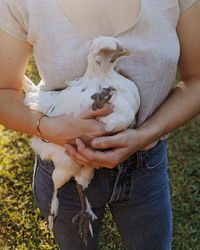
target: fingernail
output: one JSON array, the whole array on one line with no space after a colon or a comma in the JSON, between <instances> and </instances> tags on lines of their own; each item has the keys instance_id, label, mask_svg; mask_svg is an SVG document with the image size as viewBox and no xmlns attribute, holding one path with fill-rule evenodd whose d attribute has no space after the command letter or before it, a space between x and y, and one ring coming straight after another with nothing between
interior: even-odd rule
<instances>
[{"instance_id":1,"label":"fingernail","mask_svg":"<svg viewBox=\"0 0 200 250\"><path fill-rule=\"evenodd\" d=\"M78 147L79 145L79 140L77 139L76 138L75 142Z\"/></svg>"},{"instance_id":2,"label":"fingernail","mask_svg":"<svg viewBox=\"0 0 200 250\"><path fill-rule=\"evenodd\" d=\"M65 147L65 153L70 154L71 154L71 148L69 147Z\"/></svg>"},{"instance_id":3,"label":"fingernail","mask_svg":"<svg viewBox=\"0 0 200 250\"><path fill-rule=\"evenodd\" d=\"M93 141L91 142L93 146L96 146L100 144L100 140L98 139L93 139L95 140L91 140Z\"/></svg>"},{"instance_id":4,"label":"fingernail","mask_svg":"<svg viewBox=\"0 0 200 250\"><path fill-rule=\"evenodd\" d=\"M66 150L65 149L65 154L69 156L70 155L68 151Z\"/></svg>"}]
</instances>

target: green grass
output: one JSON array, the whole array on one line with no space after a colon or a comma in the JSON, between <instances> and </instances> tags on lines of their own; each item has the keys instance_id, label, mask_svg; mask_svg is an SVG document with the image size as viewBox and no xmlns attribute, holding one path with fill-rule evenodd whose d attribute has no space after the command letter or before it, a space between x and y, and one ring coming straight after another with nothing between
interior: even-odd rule
<instances>
[{"instance_id":1,"label":"green grass","mask_svg":"<svg viewBox=\"0 0 200 250\"><path fill-rule=\"evenodd\" d=\"M39 210L37 209L33 199L31 185L34 159L34 155L29 146L29 136L8 130L0 126L0 224L0 249L4 250L9 249L21 250L26 249L58 249L55 245L52 234L48 231L47 226L40 214ZM200 234L200 222L199 207L200 199L198 194L200 173L200 115L194 120L172 133L169 139L169 165L170 183L172 195L172 200L174 216L174 231L173 250L200 250L199 244ZM99 249L104 250L120 250L124 248L108 209L106 209L106 213L103 222L100 240ZM26 72L30 78L36 82L39 82L39 77L32 58Z\"/></svg>"}]
</instances>

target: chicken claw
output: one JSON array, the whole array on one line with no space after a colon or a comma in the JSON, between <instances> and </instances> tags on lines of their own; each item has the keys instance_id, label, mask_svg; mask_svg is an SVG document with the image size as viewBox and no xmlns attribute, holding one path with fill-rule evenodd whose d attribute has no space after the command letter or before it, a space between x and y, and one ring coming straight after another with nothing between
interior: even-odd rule
<instances>
[{"instance_id":1,"label":"chicken claw","mask_svg":"<svg viewBox=\"0 0 200 250\"><path fill-rule=\"evenodd\" d=\"M89 202L85 194L85 192L81 185L77 183L77 185L76 186L79 193L81 204L81 210L74 218L73 216L72 222L73 224L78 222L79 220L79 233L85 244L86 247L87 245L87 240L88 232L90 232L92 238L93 236L93 231L91 223L93 220L97 219L96 215L92 212L90 203Z\"/></svg>"},{"instance_id":2,"label":"chicken claw","mask_svg":"<svg viewBox=\"0 0 200 250\"><path fill-rule=\"evenodd\" d=\"M91 221L93 221L93 216L89 213L87 211L81 210L81 212L76 215L72 220L72 223L77 223L79 220L79 233L82 239L85 244L86 247L87 245L87 239L88 234L89 230L92 238L93 236L93 232L91 224Z\"/></svg>"}]
</instances>

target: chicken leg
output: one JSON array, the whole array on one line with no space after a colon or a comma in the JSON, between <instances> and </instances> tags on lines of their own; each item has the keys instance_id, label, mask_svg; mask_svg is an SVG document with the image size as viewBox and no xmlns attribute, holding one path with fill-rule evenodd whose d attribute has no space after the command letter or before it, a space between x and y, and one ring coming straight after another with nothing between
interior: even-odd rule
<instances>
[{"instance_id":1,"label":"chicken leg","mask_svg":"<svg viewBox=\"0 0 200 250\"><path fill-rule=\"evenodd\" d=\"M76 223L79 219L79 233L81 236L86 247L87 245L87 239L88 233L90 230L91 237L93 237L93 232L91 222L96 219L97 219L96 215L92 212L91 207L91 206L89 203L85 193L85 189L81 185L76 182L76 187L78 191L80 199L81 205L81 211L72 219L72 223Z\"/></svg>"},{"instance_id":2,"label":"chicken leg","mask_svg":"<svg viewBox=\"0 0 200 250\"><path fill-rule=\"evenodd\" d=\"M92 212L91 207L85 194L85 190L82 185L78 184L78 182L76 182L76 186L80 197L81 205L81 210L72 220L73 223L76 223L79 219L79 233L85 244L87 247L87 237L89 230L92 238L93 236L93 232L91 222L96 219L97 219L96 215ZM93 106L92 104L92 109L95 110L103 108L104 104L108 101L109 101L113 94L115 90L114 88L110 86L111 87L105 88L100 92L93 95L91 97L94 101Z\"/></svg>"}]
</instances>

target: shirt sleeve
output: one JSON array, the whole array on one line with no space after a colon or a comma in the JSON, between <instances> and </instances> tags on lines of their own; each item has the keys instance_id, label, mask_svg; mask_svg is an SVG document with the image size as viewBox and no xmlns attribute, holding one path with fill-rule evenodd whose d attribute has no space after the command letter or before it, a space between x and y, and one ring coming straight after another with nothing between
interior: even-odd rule
<instances>
[{"instance_id":1,"label":"shirt sleeve","mask_svg":"<svg viewBox=\"0 0 200 250\"><path fill-rule=\"evenodd\" d=\"M179 0L180 11L180 15L181 14L191 7L197 0Z\"/></svg>"},{"instance_id":2,"label":"shirt sleeve","mask_svg":"<svg viewBox=\"0 0 200 250\"><path fill-rule=\"evenodd\" d=\"M23 9L21 5L20 7L20 1L12 0L0 0L0 29L4 31L8 34L20 40L27 40L27 34L25 20L25 14L23 13Z\"/></svg>"}]
</instances>

